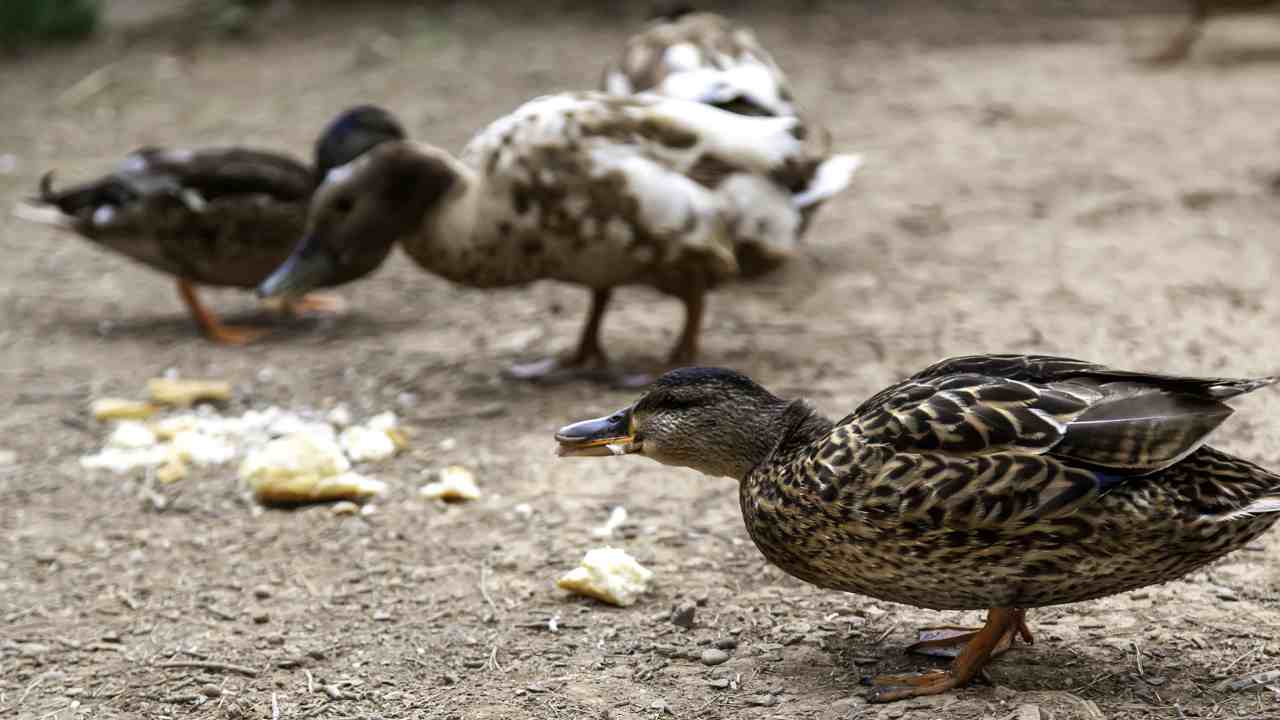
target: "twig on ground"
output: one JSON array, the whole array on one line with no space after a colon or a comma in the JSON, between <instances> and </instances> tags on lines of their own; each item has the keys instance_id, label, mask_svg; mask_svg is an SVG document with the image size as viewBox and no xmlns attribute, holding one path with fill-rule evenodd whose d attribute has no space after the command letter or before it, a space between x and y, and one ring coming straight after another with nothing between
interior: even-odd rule
<instances>
[{"instance_id":1,"label":"twig on ground","mask_svg":"<svg viewBox=\"0 0 1280 720\"><path fill-rule=\"evenodd\" d=\"M250 677L257 677L260 673L255 669L244 666L226 663L207 661L175 661L156 664L156 667L167 669L201 669L215 671L235 672Z\"/></svg>"}]
</instances>

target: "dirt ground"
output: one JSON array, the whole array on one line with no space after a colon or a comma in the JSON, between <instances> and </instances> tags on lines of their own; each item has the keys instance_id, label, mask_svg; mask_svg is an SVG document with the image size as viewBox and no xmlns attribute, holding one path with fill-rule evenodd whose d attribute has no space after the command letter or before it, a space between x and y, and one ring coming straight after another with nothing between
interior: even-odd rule
<instances>
[{"instance_id":1,"label":"dirt ground","mask_svg":"<svg viewBox=\"0 0 1280 720\"><path fill-rule=\"evenodd\" d=\"M344 293L356 310L337 322L300 322L247 349L216 347L198 338L167 279L77 241L7 217L47 167L69 180L102 170L135 145L246 143L307 151L313 134L342 105L369 100L394 108L417 137L456 149L479 127L539 93L588 86L643 15L639 3L622 11L482 4L318 6L259 21L254 39L228 42L181 15L155 19L158 2L118 1L105 31L87 45L36 51L0 64L0 408L0 445L18 458L0 473L0 717L399 718L1217 718L1280 717L1280 685L1233 690L1231 683L1280 666L1280 532L1182 581L1087 604L1032 611L1037 643L1000 659L986 683L946 696L884 706L864 704L860 675L928 668L933 661L902 654L919 626L980 622L980 613L937 613L814 589L766 564L743 530L734 485L640 460L557 462L550 434L563 423L617 408L633 395L585 384L535 388L502 380L503 366L570 346L586 309L584 291L548 284L502 292L469 291L418 271L402 257ZM1280 167L1276 72L1280 64L1280 14L1215 21L1189 64L1159 73L1132 62L1179 27L1179 2L1097 3L810 3L738 9L790 72L804 107L868 162L854 189L825 206L808 239L812 257L769 280L716 293L704 337L705 363L739 367L784 396L804 395L835 416L894 379L946 355L999 351L1057 352L1139 369L1234 375L1278 373L1280 204L1269 183ZM92 397L139 394L145 380L169 370L235 382L234 408L347 404L359 413L396 409L413 429L413 449L375 470L392 488L370 516L338 517L328 507L259 512L228 469L201 472L171 485L82 471L76 461L106 435L84 410ZM656 589L626 610L564 595L551 582L599 541L589 531L621 504L631 519L614 540L656 572ZM642 289L624 291L607 321L606 343L617 359L658 358L679 331L679 304ZM1246 397L1215 443L1271 467L1280 463L1280 395L1268 390ZM456 462L475 470L486 498L442 508L418 499L424 471ZM208 293L231 317L260 315L248 294ZM694 628L669 622L672 606L695 603ZM710 668L698 656L717 642L730 660ZM225 663L237 667L162 667L173 662Z\"/></svg>"}]
</instances>

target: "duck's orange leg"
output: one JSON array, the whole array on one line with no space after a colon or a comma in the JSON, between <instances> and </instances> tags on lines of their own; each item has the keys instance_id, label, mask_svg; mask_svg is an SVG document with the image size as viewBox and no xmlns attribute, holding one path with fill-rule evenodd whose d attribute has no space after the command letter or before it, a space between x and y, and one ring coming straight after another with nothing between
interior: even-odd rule
<instances>
[{"instance_id":1,"label":"duck's orange leg","mask_svg":"<svg viewBox=\"0 0 1280 720\"><path fill-rule=\"evenodd\" d=\"M937 657L955 658L962 652L963 648L982 629L957 626L936 626L922 628L919 634L919 641L907 647L906 652ZM1034 639L1025 621L1026 610L1015 608L1012 626L993 651L993 657L1000 655L1011 647L1019 639L1029 645L1034 643Z\"/></svg>"},{"instance_id":2,"label":"duck's orange leg","mask_svg":"<svg viewBox=\"0 0 1280 720\"><path fill-rule=\"evenodd\" d=\"M234 345L242 345L247 344L267 334L268 330L260 328L248 328L225 325L209 310L202 303L193 284L186 279L179 279L177 283L178 292L196 323L207 337L215 342Z\"/></svg>"},{"instance_id":3,"label":"duck's orange leg","mask_svg":"<svg viewBox=\"0 0 1280 720\"><path fill-rule=\"evenodd\" d=\"M945 671L937 671L916 675L901 675L879 676L869 679L869 683L877 686L868 697L871 702L888 702L917 696L938 694L966 685L979 675L992 658L997 647L1004 641L1011 642L1013 635L1022 633L1019 627L1026 628L1020 616L1025 611L1008 608L994 608L989 610L986 623L967 643L950 668Z\"/></svg>"}]
</instances>

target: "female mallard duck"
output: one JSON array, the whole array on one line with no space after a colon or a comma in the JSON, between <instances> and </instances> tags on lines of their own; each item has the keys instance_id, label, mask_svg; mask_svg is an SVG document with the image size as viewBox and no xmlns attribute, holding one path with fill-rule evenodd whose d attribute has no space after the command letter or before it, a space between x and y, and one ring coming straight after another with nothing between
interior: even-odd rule
<instances>
[{"instance_id":1,"label":"female mallard duck","mask_svg":"<svg viewBox=\"0 0 1280 720\"><path fill-rule=\"evenodd\" d=\"M745 269L769 268L788 257L816 204L847 186L859 160L852 155L826 156L804 143L805 129L796 118L758 118L727 113L706 105L649 95L624 98L597 93L571 93L536 98L479 133L456 159L441 149L404 142L387 142L349 164L331 171L313 199L306 236L288 262L260 286L263 296L291 295L334 281L353 262L380 260L396 240L420 266L455 282L477 288L515 286L545 278L583 285L592 290L592 302L577 351L567 358L515 367L513 375L529 378L604 368L607 363L599 341L600 323L614 287L646 283L685 302L687 320L670 360L684 365L695 359L705 291Z\"/></svg>"},{"instance_id":2,"label":"female mallard duck","mask_svg":"<svg viewBox=\"0 0 1280 720\"><path fill-rule=\"evenodd\" d=\"M1221 15L1254 11L1275 4L1276 0L1190 0L1191 12L1187 25L1175 36L1166 48L1147 61L1156 64L1170 64L1182 61L1188 57L1194 45L1200 37L1211 15Z\"/></svg>"},{"instance_id":3,"label":"female mallard duck","mask_svg":"<svg viewBox=\"0 0 1280 720\"><path fill-rule=\"evenodd\" d=\"M1280 518L1280 476L1203 444L1207 435L1233 412L1223 401L1278 381L1277 377L1248 380L1179 377L1114 370L1078 360L1041 356L993 355L947 359L873 396L835 424L800 400L787 402L730 369L686 368L664 374L638 402L607 417L570 424L555 435L562 457L638 453L656 461L740 480L740 501L749 534L766 557L791 575L823 587L934 609L988 609L986 625L974 633L926 642L925 646L965 645L948 672L875 678L873 699L885 701L940 692L966 684L1016 636L1030 640L1023 618L1026 608L1083 601L1175 579L1252 541Z\"/></svg>"},{"instance_id":4,"label":"female mallard duck","mask_svg":"<svg viewBox=\"0 0 1280 720\"><path fill-rule=\"evenodd\" d=\"M683 9L658 17L643 31L629 39L620 58L604 71L601 88L615 96L646 92L713 105L729 111L747 115L786 116L797 115L788 81L778 65L749 28L735 25L720 15Z\"/></svg>"},{"instance_id":5,"label":"female mallard duck","mask_svg":"<svg viewBox=\"0 0 1280 720\"><path fill-rule=\"evenodd\" d=\"M93 181L59 191L52 189L51 172L43 176L35 206L19 213L21 217L69 229L91 241L177 278L179 293L202 332L215 341L242 345L265 333L262 329L225 326L198 300L195 284L254 288L287 258L304 231L307 205L319 177L382 142L404 138L404 132L390 116L378 108L363 106L350 109L331 122L315 145L315 169L279 153L234 147L189 150L147 147L130 154L115 172ZM344 283L373 268L349 266L329 284Z\"/></svg>"}]
</instances>

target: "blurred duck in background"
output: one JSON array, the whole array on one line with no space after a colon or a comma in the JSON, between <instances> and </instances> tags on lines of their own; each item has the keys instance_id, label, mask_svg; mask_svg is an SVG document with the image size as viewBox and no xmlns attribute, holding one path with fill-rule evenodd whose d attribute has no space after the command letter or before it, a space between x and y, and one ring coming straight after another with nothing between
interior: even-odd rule
<instances>
[{"instance_id":1,"label":"blurred duck in background","mask_svg":"<svg viewBox=\"0 0 1280 720\"><path fill-rule=\"evenodd\" d=\"M269 332L265 329L224 325L198 298L197 285L254 288L288 257L304 231L308 203L316 186L332 168L343 165L381 143L406 137L400 125L384 111L368 105L346 110L329 124L314 147L314 168L282 153L237 147L208 148L192 150L149 147L130 153L116 170L100 178L60 190L54 190L51 171L42 178L38 197L18 207L17 217L69 230L98 245L177 278L178 292L202 332L214 342L243 345ZM290 312L339 310L339 299L319 295L298 299L286 305ZM331 285L357 278L363 269L349 264Z\"/></svg>"},{"instance_id":2,"label":"blurred duck in background","mask_svg":"<svg viewBox=\"0 0 1280 720\"><path fill-rule=\"evenodd\" d=\"M291 296L338 282L383 259L396 241L424 269L471 288L498 288L549 279L585 286L592 294L578 348L568 355L511 368L516 378L549 380L587 376L630 385L647 381L651 376L614 373L599 340L605 312L615 287L638 284L651 286L684 302L687 317L668 362L684 366L696 359L706 292L727 280L781 265L791 254L817 204L847 187L860 161L856 155L832 155L797 118L748 117L706 105L649 94L625 97L590 92L551 95L532 100L479 132L456 159L442 149L405 142L388 142L330 173L315 195L304 239L288 262L260 286L263 296Z\"/></svg>"},{"instance_id":3,"label":"blurred duck in background","mask_svg":"<svg viewBox=\"0 0 1280 720\"><path fill-rule=\"evenodd\" d=\"M797 114L788 80L771 55L761 46L752 30L713 13L697 12L686 6L675 6L660 13L644 30L629 39L620 58L604 71L601 88L615 96L651 92L665 96L709 104L728 111L746 115L789 116Z\"/></svg>"},{"instance_id":4,"label":"blurred duck in background","mask_svg":"<svg viewBox=\"0 0 1280 720\"><path fill-rule=\"evenodd\" d=\"M1203 34L1205 26L1211 16L1243 13L1260 10L1276 4L1277 0L1190 0L1190 15L1187 25L1173 39L1165 49L1148 59L1153 64L1173 64L1184 60L1189 56L1194 45Z\"/></svg>"}]
</instances>

